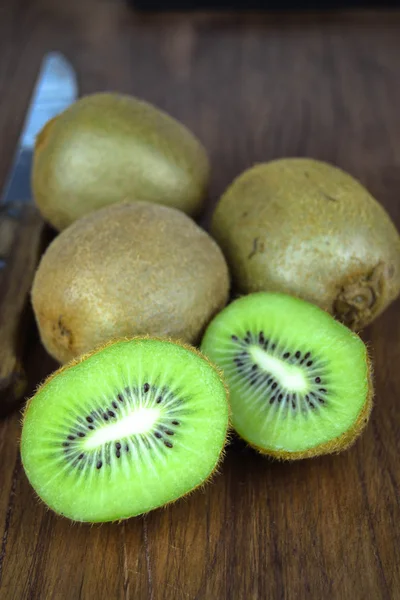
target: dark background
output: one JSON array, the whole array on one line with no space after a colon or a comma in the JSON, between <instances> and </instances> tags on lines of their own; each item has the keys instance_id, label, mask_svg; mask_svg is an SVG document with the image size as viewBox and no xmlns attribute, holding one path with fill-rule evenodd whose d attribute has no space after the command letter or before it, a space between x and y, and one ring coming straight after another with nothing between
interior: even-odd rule
<instances>
[{"instance_id":1,"label":"dark background","mask_svg":"<svg viewBox=\"0 0 400 600\"><path fill-rule=\"evenodd\" d=\"M174 10L195 10L199 9L220 10L231 10L235 9L246 10L279 11L286 10L328 10L353 8L382 8L395 7L400 5L400 0L292 0L238 0L234 1L220 0L127 0L131 5L142 10L147 11L159 10L163 11Z\"/></svg>"}]
</instances>

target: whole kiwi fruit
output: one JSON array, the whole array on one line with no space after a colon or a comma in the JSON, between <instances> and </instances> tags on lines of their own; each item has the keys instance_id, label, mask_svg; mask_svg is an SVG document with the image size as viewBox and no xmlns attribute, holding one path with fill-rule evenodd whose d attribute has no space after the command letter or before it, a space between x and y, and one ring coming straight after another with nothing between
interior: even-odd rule
<instances>
[{"instance_id":1,"label":"whole kiwi fruit","mask_svg":"<svg viewBox=\"0 0 400 600\"><path fill-rule=\"evenodd\" d=\"M209 164L206 152L194 135L182 124L150 104L130 96L113 93L98 93L81 98L58 116L48 122L37 137L34 154L32 184L35 201L43 217L57 229L61 230L83 215L113 203L133 199L159 203L177 208L191 215L198 214L205 195L209 177Z\"/></svg>"},{"instance_id":2,"label":"whole kiwi fruit","mask_svg":"<svg viewBox=\"0 0 400 600\"><path fill-rule=\"evenodd\" d=\"M32 303L42 342L49 353L62 364L112 339L147 334L165 338L169 337L191 343L197 342L211 318L226 304L229 292L229 275L224 257L216 242L189 217L176 209L146 202L136 202L113 205L87 215L73 224L54 239L43 256L35 275L32 290Z\"/></svg>"},{"instance_id":3,"label":"whole kiwi fruit","mask_svg":"<svg viewBox=\"0 0 400 600\"><path fill-rule=\"evenodd\" d=\"M286 158L255 166L239 176L222 196L213 216L212 232L227 258L237 292L246 293L261 291L274 291L287 293L309 301L329 312L354 330L358 330L370 323L398 296L400 289L400 238L395 226L384 209L356 179L338 168L320 161L302 158Z\"/></svg>"}]
</instances>

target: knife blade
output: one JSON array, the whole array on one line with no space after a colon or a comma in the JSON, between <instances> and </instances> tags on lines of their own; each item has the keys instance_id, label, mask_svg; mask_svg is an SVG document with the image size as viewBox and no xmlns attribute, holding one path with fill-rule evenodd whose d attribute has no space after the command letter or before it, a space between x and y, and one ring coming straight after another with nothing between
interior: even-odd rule
<instances>
[{"instance_id":1,"label":"knife blade","mask_svg":"<svg viewBox=\"0 0 400 600\"><path fill-rule=\"evenodd\" d=\"M39 258L44 224L33 203L30 182L31 170L36 136L48 121L64 110L77 99L78 89L75 72L65 57L57 52L49 52L43 59L16 150L15 157L0 202L0 397L0 416L4 416L14 409L25 393L26 379L22 363L29 302L29 294L35 269Z\"/></svg>"}]
</instances>

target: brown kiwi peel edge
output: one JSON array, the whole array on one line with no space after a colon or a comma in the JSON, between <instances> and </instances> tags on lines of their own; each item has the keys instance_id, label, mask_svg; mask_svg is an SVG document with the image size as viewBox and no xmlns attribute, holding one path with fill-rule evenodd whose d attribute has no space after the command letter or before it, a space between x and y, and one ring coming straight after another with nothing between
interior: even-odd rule
<instances>
[{"instance_id":1,"label":"brown kiwi peel edge","mask_svg":"<svg viewBox=\"0 0 400 600\"><path fill-rule=\"evenodd\" d=\"M206 361L217 374L225 390L228 409L228 423L227 430L223 446L217 461L206 479L183 495L178 498L171 500L160 506L135 516L104 522L77 521L58 513L44 503L42 499L34 492L37 499L47 510L66 520L75 524L83 524L91 526L107 523L120 523L132 518L143 517L151 512L165 508L189 496L194 492L205 487L214 477L220 473L219 468L225 458L227 445L230 443L232 437L231 410L229 400L229 389L225 380L222 370L198 349L184 342L170 338L164 338L147 335L138 335L140 336L118 338L110 340L104 344L93 349L93 350L73 359L66 364L61 366L53 372L41 383L37 387L34 394L27 400L22 412L20 423L22 428L30 404L34 397L54 378L64 371L79 364L88 358L99 353L106 348L120 342L142 341L151 339L180 346L191 352ZM18 443L20 447L21 439L18 439Z\"/></svg>"}]
</instances>

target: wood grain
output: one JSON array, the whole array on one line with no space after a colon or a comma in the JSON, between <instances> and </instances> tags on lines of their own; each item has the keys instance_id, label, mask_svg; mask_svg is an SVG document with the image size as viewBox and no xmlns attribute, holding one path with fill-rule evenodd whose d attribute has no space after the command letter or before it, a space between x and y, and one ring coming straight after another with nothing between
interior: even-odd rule
<instances>
[{"instance_id":1,"label":"wood grain","mask_svg":"<svg viewBox=\"0 0 400 600\"><path fill-rule=\"evenodd\" d=\"M5 211L0 216L0 233L5 235L1 238L11 242L0 255L4 265L1 274L0 309L0 416L4 416L19 407L24 398L27 384L25 369L26 341L27 329L33 316L29 303L30 291L34 275L41 254L44 226L44 222L36 207L27 201L11 203L5 207Z\"/></svg>"},{"instance_id":2,"label":"wood grain","mask_svg":"<svg viewBox=\"0 0 400 600\"><path fill-rule=\"evenodd\" d=\"M400 314L398 301L364 333L375 362L376 406L367 432L347 454L284 465L260 457L236 439L231 445L219 476L206 489L166 509L120 524L97 526L74 525L48 512L36 499L21 468L18 454L19 416L0 422L0 599L143 599L159 600L352 599L400 599L400 432ZM256 162L283 156L310 156L334 162L360 178L380 200L400 227L400 82L398 64L400 45L400 15L393 13L310 15L206 15L135 16L120 1L40 0L24 2L2 1L0 13L0 178L4 180L42 53L53 48L64 52L76 67L83 93L107 89L133 93L155 103L186 123L205 144L213 161L213 177L203 223L207 224L214 202L225 187L240 171ZM54 366L31 335L30 385L32 389Z\"/></svg>"}]
</instances>

